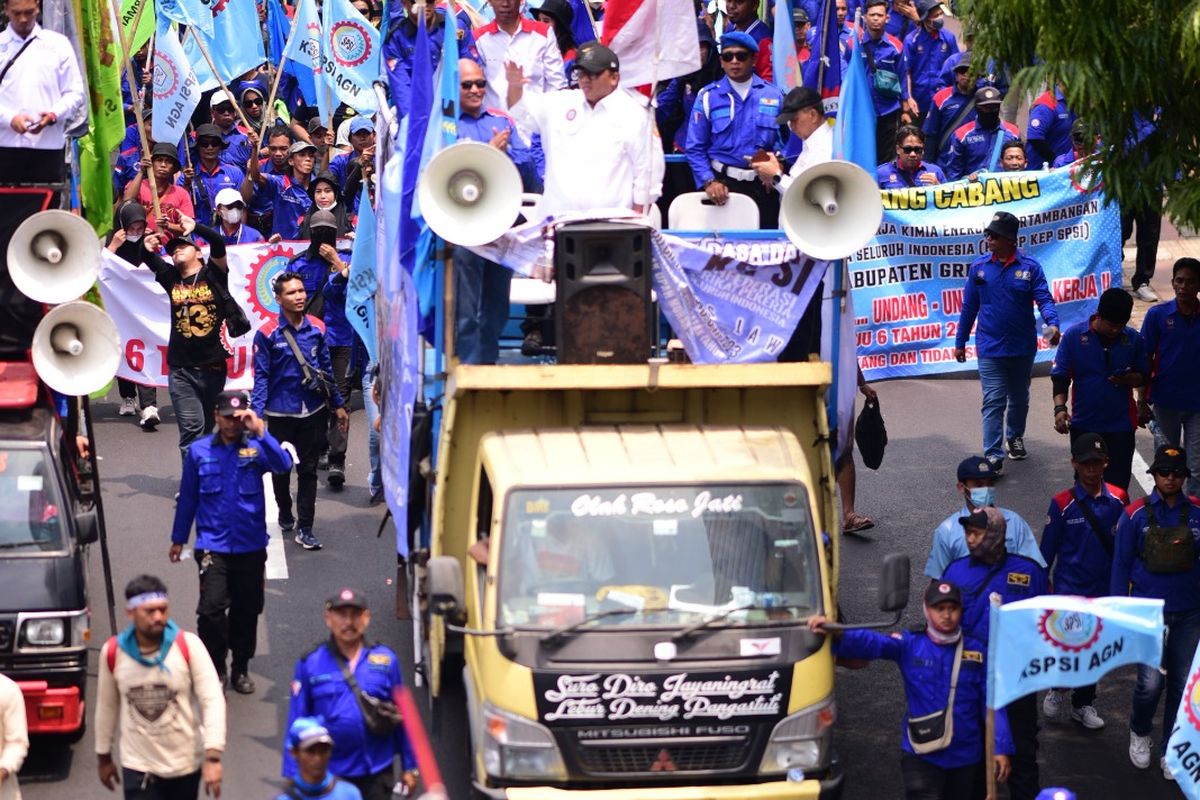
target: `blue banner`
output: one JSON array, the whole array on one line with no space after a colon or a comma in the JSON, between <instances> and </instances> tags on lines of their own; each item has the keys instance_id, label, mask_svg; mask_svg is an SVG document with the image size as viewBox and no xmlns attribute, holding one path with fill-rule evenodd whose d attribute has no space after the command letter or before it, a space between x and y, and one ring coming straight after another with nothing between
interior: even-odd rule
<instances>
[{"instance_id":1,"label":"blue banner","mask_svg":"<svg viewBox=\"0 0 1200 800\"><path fill-rule=\"evenodd\" d=\"M306 104L319 107L319 119L329 121L328 104L329 93L323 81L318 88L316 77L321 74L320 57L322 30L314 0L300 0L294 8L296 32L291 38L290 47L285 43L283 68L295 76Z\"/></svg>"},{"instance_id":2,"label":"blue banner","mask_svg":"<svg viewBox=\"0 0 1200 800\"><path fill-rule=\"evenodd\" d=\"M371 84L381 76L379 32L357 10L348 0L326 0L323 7L324 39L320 55L323 74L335 97L361 114L374 113L379 106ZM318 85L317 92L324 90Z\"/></svg>"},{"instance_id":3,"label":"blue banner","mask_svg":"<svg viewBox=\"0 0 1200 800\"><path fill-rule=\"evenodd\" d=\"M359 211L349 273L346 302L347 319L364 343L372 363L378 361L378 347L376 325L376 311L374 298L378 283L375 267L377 259L376 236L377 220L367 188L364 182L358 207Z\"/></svg>"},{"instance_id":4,"label":"blue banner","mask_svg":"<svg viewBox=\"0 0 1200 800\"><path fill-rule=\"evenodd\" d=\"M794 35L794 24L792 18L792 3L780 0L775 3L773 22L772 67L774 84L785 93L802 84L801 72Z\"/></svg>"},{"instance_id":5,"label":"blue banner","mask_svg":"<svg viewBox=\"0 0 1200 800\"><path fill-rule=\"evenodd\" d=\"M1043 689L1092 685L1112 669L1129 664L1159 665L1162 655L1164 628L1163 601L1143 598L1117 597L1087 598L1062 595L1046 595L992 607L989 634L988 673L988 707L1001 708L1024 696Z\"/></svg>"},{"instance_id":6,"label":"blue banner","mask_svg":"<svg viewBox=\"0 0 1200 800\"><path fill-rule=\"evenodd\" d=\"M209 36L214 34L213 12L210 8L207 0L156 0L155 9L159 19L165 18L185 26L196 27Z\"/></svg>"},{"instance_id":7,"label":"blue banner","mask_svg":"<svg viewBox=\"0 0 1200 800\"><path fill-rule=\"evenodd\" d=\"M854 293L859 364L867 380L940 374L977 368L973 340L968 342L966 364L957 364L953 352L968 266L986 251L983 229L996 211L1010 211L1021 220L1020 247L1042 264L1063 327L1088 319L1104 289L1120 285L1122 256L1119 207L1105 204L1104 194L1083 188L1073 166L1048 172L982 173L977 181L883 191L885 213L879 232L869 245L848 258L850 288ZM1054 350L1039 339L1037 361L1051 361Z\"/></svg>"},{"instance_id":8,"label":"blue banner","mask_svg":"<svg viewBox=\"0 0 1200 800\"><path fill-rule=\"evenodd\" d=\"M1175 724L1165 748L1166 763L1183 795L1189 800L1200 800L1200 649L1197 650L1193 658L1185 690L1175 717Z\"/></svg>"}]
</instances>

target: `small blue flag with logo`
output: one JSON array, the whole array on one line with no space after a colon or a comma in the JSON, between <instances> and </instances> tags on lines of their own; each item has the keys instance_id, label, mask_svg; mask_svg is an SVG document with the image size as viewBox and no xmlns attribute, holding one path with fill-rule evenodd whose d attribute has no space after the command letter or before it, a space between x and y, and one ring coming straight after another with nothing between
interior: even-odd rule
<instances>
[{"instance_id":1,"label":"small blue flag with logo","mask_svg":"<svg viewBox=\"0 0 1200 800\"><path fill-rule=\"evenodd\" d=\"M989 708L1001 708L1021 697L1043 689L1092 685L1109 670L1129 664L1160 664L1162 655L1164 629L1163 600L1126 597L1087 598L1061 595L1045 595L992 608L989 638L1004 646L989 647L988 704Z\"/></svg>"},{"instance_id":2,"label":"small blue flag with logo","mask_svg":"<svg viewBox=\"0 0 1200 800\"><path fill-rule=\"evenodd\" d=\"M1179 707L1176 714L1173 729L1165 749L1166 763L1183 795L1190 800L1200 800L1200 648L1193 659Z\"/></svg>"},{"instance_id":3,"label":"small blue flag with logo","mask_svg":"<svg viewBox=\"0 0 1200 800\"><path fill-rule=\"evenodd\" d=\"M378 103L371 84L381 76L380 47L379 32L355 8L348 0L326 0L323 6L323 39L320 56L323 74L335 97L361 114L372 114L378 109Z\"/></svg>"}]
</instances>

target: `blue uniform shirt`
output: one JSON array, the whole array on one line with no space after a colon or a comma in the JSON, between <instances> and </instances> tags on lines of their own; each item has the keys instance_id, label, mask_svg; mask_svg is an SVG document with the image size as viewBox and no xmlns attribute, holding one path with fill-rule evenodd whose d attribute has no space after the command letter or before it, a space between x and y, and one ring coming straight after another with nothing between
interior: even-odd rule
<instances>
[{"instance_id":1,"label":"blue uniform shirt","mask_svg":"<svg viewBox=\"0 0 1200 800\"><path fill-rule=\"evenodd\" d=\"M246 244L250 244L262 242L263 238L259 231L243 223L231 234L225 233L223 227L219 229L227 245Z\"/></svg>"},{"instance_id":2,"label":"blue uniform shirt","mask_svg":"<svg viewBox=\"0 0 1200 800\"><path fill-rule=\"evenodd\" d=\"M947 568L941 579L960 587L963 598L963 610L962 627L965 635L984 641L988 640L990 617L990 595L998 594L1003 604L1047 594L1049 590L1046 569L1037 562L1024 556L1008 553L998 565L989 565L970 556L955 560Z\"/></svg>"},{"instance_id":3,"label":"blue uniform shirt","mask_svg":"<svg viewBox=\"0 0 1200 800\"><path fill-rule=\"evenodd\" d=\"M1200 412L1200 313L1189 318L1179 312L1176 299L1152 306L1147 312L1141 331L1152 366L1148 401L1178 411Z\"/></svg>"},{"instance_id":4,"label":"blue uniform shirt","mask_svg":"<svg viewBox=\"0 0 1200 800\"><path fill-rule=\"evenodd\" d=\"M688 128L686 154L697 187L701 187L714 177L712 161L740 169L749 169L748 157L760 149L770 152L778 152L782 145L779 128L775 120L781 108L783 96L782 91L752 74L746 99L742 100L726 76L700 90L693 105Z\"/></svg>"},{"instance_id":5,"label":"blue uniform shirt","mask_svg":"<svg viewBox=\"0 0 1200 800\"><path fill-rule=\"evenodd\" d=\"M945 709L948 700L957 644L936 644L924 632L902 631L891 635L869 630L848 630L833 645L834 655L852 659L885 659L897 663L905 687L907 719L918 718ZM984 756L986 705L986 645L978 639L965 638L953 712L953 737L946 748L918 757L944 769L953 769L980 763ZM1014 751L1006 715L1002 708L996 712L996 754L1011 755ZM900 735L902 751L912 754L905 724Z\"/></svg>"},{"instance_id":6,"label":"blue uniform shirt","mask_svg":"<svg viewBox=\"0 0 1200 800\"><path fill-rule=\"evenodd\" d=\"M1037 151L1033 143L1040 140L1046 141L1050 146L1053 156L1070 155L1072 151L1070 132L1077 115L1068 108L1066 101L1060 90L1056 89L1052 92L1048 91L1039 96L1031 106L1026 131L1026 150L1028 162L1031 169L1040 169L1043 163L1043 158Z\"/></svg>"},{"instance_id":7,"label":"blue uniform shirt","mask_svg":"<svg viewBox=\"0 0 1200 800\"><path fill-rule=\"evenodd\" d=\"M1147 497L1138 500L1129 505L1117 528L1116 543L1109 593L1113 596L1132 596L1164 600L1164 612L1172 613L1200 610L1200 557L1189 571L1176 573L1157 573L1149 571L1141 557L1149 522L1145 506L1152 503L1156 522L1159 527L1188 526L1194 539L1200 539L1200 500L1181 496L1173 509L1168 506L1156 489ZM1200 541L1196 549L1200 555Z\"/></svg>"},{"instance_id":8,"label":"blue uniform shirt","mask_svg":"<svg viewBox=\"0 0 1200 800\"><path fill-rule=\"evenodd\" d=\"M329 772L345 778L365 777L391 768L396 754L400 755L405 772L416 768L416 762L402 725L398 725L390 736L382 737L371 734L366 726L358 700L344 678L339 659L330 651L337 646L331 642L319 644L297 662L291 687L288 721L285 730L300 716L319 716L335 742L328 768ZM403 684L397 654L384 644L365 644L352 672L360 690L382 700L392 700L393 689ZM299 772L290 752L285 747L282 774L290 779Z\"/></svg>"},{"instance_id":9,"label":"blue uniform shirt","mask_svg":"<svg viewBox=\"0 0 1200 800\"><path fill-rule=\"evenodd\" d=\"M258 187L256 186L249 205L249 211L259 215L265 214L272 211L272 200L262 192L258 191ZM288 169L287 161L284 162L282 169L276 169L274 161L270 158L260 159L260 171L265 175L284 176Z\"/></svg>"},{"instance_id":10,"label":"blue uniform shirt","mask_svg":"<svg viewBox=\"0 0 1200 800\"><path fill-rule=\"evenodd\" d=\"M227 553L255 552L266 549L268 538L265 516L265 500L262 476L267 472L284 473L292 467L292 459L268 431L260 438L251 436L231 445L222 444L218 433L203 437L193 442L185 456L171 537L173 544L186 544L194 521L196 529L196 549Z\"/></svg>"},{"instance_id":11,"label":"blue uniform shirt","mask_svg":"<svg viewBox=\"0 0 1200 800\"><path fill-rule=\"evenodd\" d=\"M406 114L410 105L412 66L415 53L417 27L406 20L394 24L389 30L387 39L384 43L382 53L392 100L401 116ZM457 58L467 58L480 62L469 20L463 23L464 11L456 17L458 48ZM432 69L436 72L442 58L443 32L441 26L445 21L445 11L439 8L437 12L440 24L434 31L427 31L429 50L432 60Z\"/></svg>"},{"instance_id":12,"label":"blue uniform shirt","mask_svg":"<svg viewBox=\"0 0 1200 800\"><path fill-rule=\"evenodd\" d=\"M885 32L879 40L873 40L866 35L854 40L856 44L865 48L869 87L877 116L883 116L899 110L901 101L909 98L907 82L904 80L905 70L903 42L894 35ZM881 69L895 74L900 95L885 94L877 88L875 75Z\"/></svg>"},{"instance_id":13,"label":"blue uniform shirt","mask_svg":"<svg viewBox=\"0 0 1200 800\"><path fill-rule=\"evenodd\" d=\"M1100 496L1093 497L1078 481L1075 486L1059 493L1051 500L1040 546L1045 562L1053 567L1053 590L1059 594L1099 597L1108 595L1112 569L1112 555L1117 525L1123 517L1128 498L1125 491L1114 485L1102 484ZM1081 510L1081 504L1086 504L1102 529L1096 532Z\"/></svg>"},{"instance_id":14,"label":"blue uniform shirt","mask_svg":"<svg viewBox=\"0 0 1200 800\"><path fill-rule=\"evenodd\" d=\"M244 129L239 125L235 124L230 131L222 136L227 146L222 150L219 160L224 163L244 169L247 165L252 152L249 140Z\"/></svg>"},{"instance_id":15,"label":"blue uniform shirt","mask_svg":"<svg viewBox=\"0 0 1200 800\"><path fill-rule=\"evenodd\" d=\"M351 166L352 162L358 158L359 154L352 150L351 151L340 153L336 155L330 160L329 169L333 174L337 180L339 187L344 187L347 175Z\"/></svg>"},{"instance_id":16,"label":"blue uniform shirt","mask_svg":"<svg viewBox=\"0 0 1200 800\"><path fill-rule=\"evenodd\" d=\"M1032 310L1035 301L1046 325L1058 326L1059 318L1040 263L1019 249L1008 263L1001 264L989 253L978 258L969 266L955 347L964 348L972 328L978 322L975 332L977 356L985 358L1032 356L1036 351L1037 332Z\"/></svg>"},{"instance_id":17,"label":"blue uniform shirt","mask_svg":"<svg viewBox=\"0 0 1200 800\"><path fill-rule=\"evenodd\" d=\"M205 225L214 224L215 198L220 189L231 188L239 192L245 175L243 169L218 161L214 170L208 171L198 160L193 163L195 176L193 181L192 196L196 220ZM183 187L184 181L182 174L176 182Z\"/></svg>"},{"instance_id":18,"label":"blue uniform shirt","mask_svg":"<svg viewBox=\"0 0 1200 800\"><path fill-rule=\"evenodd\" d=\"M980 126L976 118L956 128L950 138L949 151L946 157L946 174L952 181L965 177L975 172L986 170L996 171L1000 169L1000 161L1003 148L1006 143L1019 138L1019 132L1015 125L1002 120L996 128L989 130Z\"/></svg>"},{"instance_id":19,"label":"blue uniform shirt","mask_svg":"<svg viewBox=\"0 0 1200 800\"><path fill-rule=\"evenodd\" d=\"M930 552L924 574L931 579L940 579L951 562L969 555L963 528L957 519L970 514L972 510L964 505L962 509L946 518L934 532ZM1038 544L1027 522L1015 512L1009 509L998 507L1006 520L1006 547L1009 553L1015 553L1028 557L1041 565L1045 566Z\"/></svg>"},{"instance_id":20,"label":"blue uniform shirt","mask_svg":"<svg viewBox=\"0 0 1200 800\"><path fill-rule=\"evenodd\" d=\"M326 326L325 335L328 347L355 346L357 335L346 316L346 302L348 279L342 276L340 272L330 273L323 292L324 298L323 320Z\"/></svg>"},{"instance_id":21,"label":"blue uniform shirt","mask_svg":"<svg viewBox=\"0 0 1200 800\"><path fill-rule=\"evenodd\" d=\"M299 238L300 223L313 202L304 187L287 175L270 175L264 174L265 182L256 185L254 195L255 201L260 197L270 204L272 211L272 234L278 234L285 240L295 240Z\"/></svg>"},{"instance_id":22,"label":"blue uniform shirt","mask_svg":"<svg viewBox=\"0 0 1200 800\"><path fill-rule=\"evenodd\" d=\"M327 774L327 778L331 779L327 785L321 786L316 786L305 784L301 781L299 775L294 776L295 786L295 791L291 793L286 792L278 795L275 800L297 800L297 795L305 800L362 800L362 796L358 788L348 781L334 779L332 774Z\"/></svg>"},{"instance_id":23,"label":"blue uniform shirt","mask_svg":"<svg viewBox=\"0 0 1200 800\"><path fill-rule=\"evenodd\" d=\"M327 284L330 273L330 263L318 254L312 253L306 249L296 254L288 263L287 269L300 275L304 283L306 294L311 298L323 292ZM348 251L339 250L339 254L345 263L349 263L350 255Z\"/></svg>"},{"instance_id":24,"label":"blue uniform shirt","mask_svg":"<svg viewBox=\"0 0 1200 800\"><path fill-rule=\"evenodd\" d=\"M935 92L923 125L923 130L926 135L926 156L932 158L943 170L947 170L953 131L950 126L957 128L976 119L974 104L964 113L959 114L974 96L957 91L956 85L949 85Z\"/></svg>"},{"instance_id":25,"label":"blue uniform shirt","mask_svg":"<svg viewBox=\"0 0 1200 800\"><path fill-rule=\"evenodd\" d=\"M523 176L536 174L536 168L533 153L517 130L514 122L508 114L500 110L483 108L477 117L464 113L460 114L457 127L458 141L474 141L488 144L494 135L503 130L509 130L508 155Z\"/></svg>"},{"instance_id":26,"label":"blue uniform shirt","mask_svg":"<svg viewBox=\"0 0 1200 800\"><path fill-rule=\"evenodd\" d=\"M1137 414L1132 387L1111 384L1109 377L1115 374L1132 371L1149 377L1149 364L1143 339L1136 330L1127 326L1115 340L1106 340L1090 328L1090 320L1067 327L1057 348L1051 374L1071 379L1071 425L1090 432L1109 433L1132 431L1137 428Z\"/></svg>"},{"instance_id":27,"label":"blue uniform shirt","mask_svg":"<svg viewBox=\"0 0 1200 800\"><path fill-rule=\"evenodd\" d=\"M898 162L894 160L880 165L877 169L877 182L880 189L896 189L926 185L919 179L926 174L934 174L937 183L943 183L947 180L940 167L922 161L915 172L907 172L900 168Z\"/></svg>"},{"instance_id":28,"label":"blue uniform shirt","mask_svg":"<svg viewBox=\"0 0 1200 800\"><path fill-rule=\"evenodd\" d=\"M305 318L298 329L293 328L280 313L277 327L267 336L261 329L255 333L253 358L254 380L250 406L259 415L307 417L326 406L325 398L317 392L304 387L303 370L283 333L285 327L291 329L299 349L312 369L321 371L331 380L333 409L344 406L344 402L332 379L333 373L329 351L323 334Z\"/></svg>"},{"instance_id":29,"label":"blue uniform shirt","mask_svg":"<svg viewBox=\"0 0 1200 800\"><path fill-rule=\"evenodd\" d=\"M911 80L912 95L922 113L929 109L933 94L941 86L940 75L943 64L953 54L958 52L958 44L953 34L945 29L930 34L923 26L919 26L905 36L903 43L906 71Z\"/></svg>"}]
</instances>

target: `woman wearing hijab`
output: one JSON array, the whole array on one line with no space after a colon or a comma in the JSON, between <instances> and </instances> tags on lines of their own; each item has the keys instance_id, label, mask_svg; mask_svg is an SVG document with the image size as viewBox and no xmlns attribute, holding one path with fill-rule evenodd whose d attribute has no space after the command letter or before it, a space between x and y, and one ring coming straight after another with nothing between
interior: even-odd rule
<instances>
[{"instance_id":1,"label":"woman wearing hijab","mask_svg":"<svg viewBox=\"0 0 1200 800\"><path fill-rule=\"evenodd\" d=\"M110 233L105 244L106 249L135 268L147 260L144 242L147 224L145 209L136 201L130 200L120 204L113 229ZM156 406L157 394L155 387L141 385L124 378L118 378L118 386L121 403L118 412L119 416L136 416L140 405L139 425L146 431L154 431L160 421Z\"/></svg>"},{"instance_id":2,"label":"woman wearing hijab","mask_svg":"<svg viewBox=\"0 0 1200 800\"><path fill-rule=\"evenodd\" d=\"M554 33L556 41L564 62L564 73L570 81L576 54L576 44L572 34L572 25L574 17L574 13L569 3L564 0L543 0L542 4L531 12L534 18L538 21L549 25Z\"/></svg>"},{"instance_id":3,"label":"woman wearing hijab","mask_svg":"<svg viewBox=\"0 0 1200 800\"><path fill-rule=\"evenodd\" d=\"M355 220L344 202L336 176L330 170L321 170L311 181L308 188L308 193L312 201L309 210L301 221L299 231L299 238L303 240L311 239L308 219L318 210L329 211L335 219L338 238L353 238Z\"/></svg>"}]
</instances>

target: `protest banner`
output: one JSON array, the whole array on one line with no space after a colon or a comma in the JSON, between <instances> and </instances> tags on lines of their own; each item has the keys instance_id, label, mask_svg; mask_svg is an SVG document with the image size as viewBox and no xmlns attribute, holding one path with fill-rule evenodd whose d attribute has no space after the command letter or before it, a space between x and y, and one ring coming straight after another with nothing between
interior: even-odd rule
<instances>
[{"instance_id":1,"label":"protest banner","mask_svg":"<svg viewBox=\"0 0 1200 800\"><path fill-rule=\"evenodd\" d=\"M1167 765L1175 779L1180 790L1187 800L1200 800L1200 649L1197 650L1193 658L1182 698L1176 714L1173 729L1164 750Z\"/></svg>"},{"instance_id":2,"label":"protest banner","mask_svg":"<svg viewBox=\"0 0 1200 800\"><path fill-rule=\"evenodd\" d=\"M1063 327L1085 320L1095 309L1099 294L1111 286L1120 286L1122 257L1119 210L1115 204L1105 206L1104 195L1083 188L1076 166L1045 172L981 174L980 180L884 191L884 219L877 237L849 259L850 287L854 294L859 364L867 380L930 375L976 368L973 341L968 342L966 364L956 363L953 353L968 266L987 251L982 233L995 211L1008 211L1021 219L1020 247L1042 264ZM1051 361L1054 349L1040 341L1036 361Z\"/></svg>"}]
</instances>

